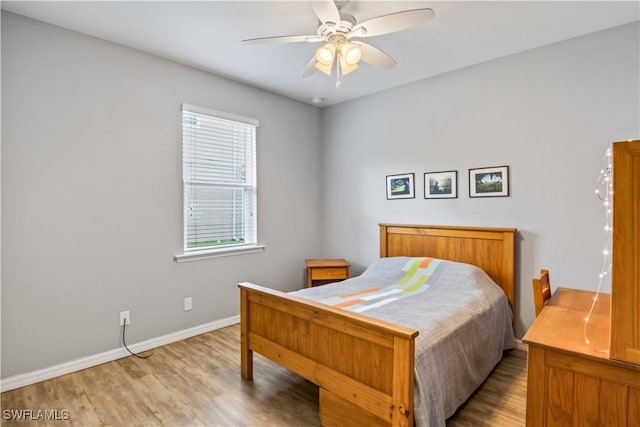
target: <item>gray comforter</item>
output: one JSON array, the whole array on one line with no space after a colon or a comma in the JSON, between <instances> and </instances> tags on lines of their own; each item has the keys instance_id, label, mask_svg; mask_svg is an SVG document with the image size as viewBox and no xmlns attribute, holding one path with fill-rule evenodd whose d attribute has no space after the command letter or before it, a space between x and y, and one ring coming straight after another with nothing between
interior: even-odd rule
<instances>
[{"instance_id":1,"label":"gray comforter","mask_svg":"<svg viewBox=\"0 0 640 427\"><path fill-rule=\"evenodd\" d=\"M299 296L361 313L376 318L419 330L416 342L415 375L415 426L445 426L445 422L486 378L501 359L503 351L514 347L514 337L511 322L511 311L506 297L500 288L480 269L472 265L440 260L422 262L425 258L392 257L380 259L371 265L362 275L340 282L293 292Z\"/></svg>"}]
</instances>

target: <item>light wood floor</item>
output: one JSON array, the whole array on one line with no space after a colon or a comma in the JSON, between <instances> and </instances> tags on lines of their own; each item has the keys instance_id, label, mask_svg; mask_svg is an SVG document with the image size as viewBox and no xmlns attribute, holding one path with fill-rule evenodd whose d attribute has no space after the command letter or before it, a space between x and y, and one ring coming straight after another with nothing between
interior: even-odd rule
<instances>
[{"instance_id":1,"label":"light wood floor","mask_svg":"<svg viewBox=\"0 0 640 427\"><path fill-rule=\"evenodd\" d=\"M133 356L22 388L2 393L2 426L146 426L284 426L308 427L319 426L318 411L318 390L316 386L260 356L255 354L253 382L242 381L239 372L239 326L235 325L152 350L151 358L142 360ZM448 421L447 426L523 426L525 417L526 369L525 352L508 352L489 378L464 406ZM28 409L35 416L37 411L68 410L69 421L26 421L4 420L5 410Z\"/></svg>"}]
</instances>

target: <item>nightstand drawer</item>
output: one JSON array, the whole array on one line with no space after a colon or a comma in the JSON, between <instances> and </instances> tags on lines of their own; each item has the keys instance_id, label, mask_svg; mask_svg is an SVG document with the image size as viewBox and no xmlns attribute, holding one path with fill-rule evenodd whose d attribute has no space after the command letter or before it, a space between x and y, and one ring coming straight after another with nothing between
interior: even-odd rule
<instances>
[{"instance_id":1,"label":"nightstand drawer","mask_svg":"<svg viewBox=\"0 0 640 427\"><path fill-rule=\"evenodd\" d=\"M316 268L312 269L311 274L311 279L314 280L337 279L345 279L349 277L348 268L342 268L338 267L336 268Z\"/></svg>"}]
</instances>

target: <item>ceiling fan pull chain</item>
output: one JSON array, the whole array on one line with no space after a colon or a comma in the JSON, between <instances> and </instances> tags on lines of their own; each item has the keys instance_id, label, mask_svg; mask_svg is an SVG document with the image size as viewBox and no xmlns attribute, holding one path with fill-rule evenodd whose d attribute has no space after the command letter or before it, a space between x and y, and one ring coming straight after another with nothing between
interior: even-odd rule
<instances>
[{"instance_id":1,"label":"ceiling fan pull chain","mask_svg":"<svg viewBox=\"0 0 640 427\"><path fill-rule=\"evenodd\" d=\"M338 88L340 87L342 83L340 79L341 78L340 65L340 61L338 60L336 60L336 78L337 76L336 83L336 88ZM336 55L337 57L337 54Z\"/></svg>"}]
</instances>

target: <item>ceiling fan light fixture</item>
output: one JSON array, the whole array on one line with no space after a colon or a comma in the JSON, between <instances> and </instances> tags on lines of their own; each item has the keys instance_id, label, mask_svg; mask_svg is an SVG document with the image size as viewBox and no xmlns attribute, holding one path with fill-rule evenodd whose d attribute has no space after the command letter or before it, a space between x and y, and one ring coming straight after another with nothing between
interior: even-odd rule
<instances>
[{"instance_id":1,"label":"ceiling fan light fixture","mask_svg":"<svg viewBox=\"0 0 640 427\"><path fill-rule=\"evenodd\" d=\"M314 65L316 69L328 75L331 75L332 73L332 64L323 64L320 62L316 61L315 65Z\"/></svg>"},{"instance_id":2,"label":"ceiling fan light fixture","mask_svg":"<svg viewBox=\"0 0 640 427\"><path fill-rule=\"evenodd\" d=\"M328 43L321 47L316 50L316 58L319 63L330 67L333 64L336 50L336 46L331 43Z\"/></svg>"},{"instance_id":3,"label":"ceiling fan light fixture","mask_svg":"<svg viewBox=\"0 0 640 427\"><path fill-rule=\"evenodd\" d=\"M362 57L362 51L360 47L354 44L350 43L343 43L339 49L341 58L343 58L345 63L349 65L357 65Z\"/></svg>"},{"instance_id":4,"label":"ceiling fan light fixture","mask_svg":"<svg viewBox=\"0 0 640 427\"><path fill-rule=\"evenodd\" d=\"M349 74L354 71L358 68L358 64L357 63L351 64L349 64L344 56L340 56L339 61L340 67L340 71L342 75L346 75Z\"/></svg>"}]
</instances>

